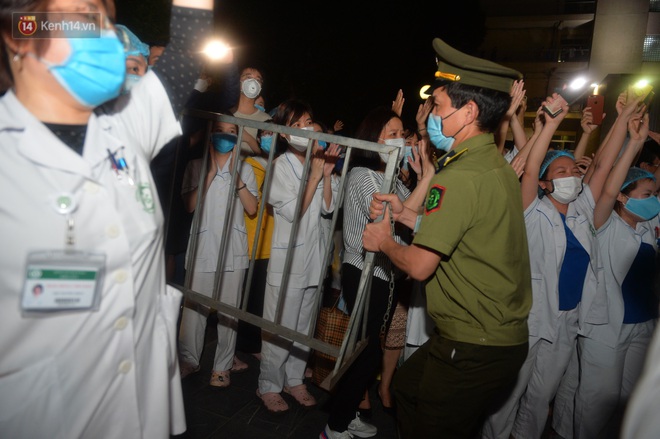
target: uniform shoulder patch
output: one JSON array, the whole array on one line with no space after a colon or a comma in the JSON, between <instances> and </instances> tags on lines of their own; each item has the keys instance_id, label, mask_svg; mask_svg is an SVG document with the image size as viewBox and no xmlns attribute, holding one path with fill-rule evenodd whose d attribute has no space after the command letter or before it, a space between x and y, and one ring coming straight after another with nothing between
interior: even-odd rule
<instances>
[{"instance_id":1,"label":"uniform shoulder patch","mask_svg":"<svg viewBox=\"0 0 660 439\"><path fill-rule=\"evenodd\" d=\"M428 215L440 209L443 197L446 190L445 187L438 185L433 185L430 189L427 198L425 209L425 214Z\"/></svg>"}]
</instances>

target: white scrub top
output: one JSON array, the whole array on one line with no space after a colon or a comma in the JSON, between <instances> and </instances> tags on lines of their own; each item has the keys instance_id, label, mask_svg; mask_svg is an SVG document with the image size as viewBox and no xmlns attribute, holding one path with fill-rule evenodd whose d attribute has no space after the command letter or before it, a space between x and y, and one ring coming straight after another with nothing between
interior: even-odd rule
<instances>
[{"instance_id":1,"label":"white scrub top","mask_svg":"<svg viewBox=\"0 0 660 439\"><path fill-rule=\"evenodd\" d=\"M181 296L178 291L166 286L163 247L163 216L149 166L150 161L168 141L181 133L165 90L155 75L150 72L126 95L100 109L90 117L82 157L64 144L20 103L11 90L0 101L0 185L2 192L0 219L3 247L0 260L0 436L11 438L167 438L186 430L176 351L176 326ZM24 280L28 253L35 250L64 250L67 219L55 210L55 197L69 193L78 205L73 215L76 249L105 254L107 260L99 311L59 312L38 317L22 317L19 301ZM134 186L119 180L111 167L108 150L124 155Z\"/></svg>"},{"instance_id":2,"label":"white scrub top","mask_svg":"<svg viewBox=\"0 0 660 439\"><path fill-rule=\"evenodd\" d=\"M272 205L274 212L274 228L272 238L271 255L268 268L267 281L271 285L280 286L295 213L295 209L303 171L303 165L293 153L287 151L277 158L274 164L272 180L267 202ZM333 184L332 191L332 198L330 206L326 206L323 197L324 179L322 179L316 189L313 199L305 213L300 220L296 238L294 242L292 263L287 287L298 288L305 288L319 284L325 248L321 238L321 213L328 214L334 211L337 190L337 186Z\"/></svg>"},{"instance_id":3,"label":"white scrub top","mask_svg":"<svg viewBox=\"0 0 660 439\"><path fill-rule=\"evenodd\" d=\"M231 178L230 160L227 160L222 169L218 169L216 174L204 197L204 204L197 236L196 258L194 268L195 272L216 272L226 213L228 212L227 199L230 190ZM223 271L231 271L249 268L249 261L247 251L247 233L244 216L244 208L238 196L233 193L231 197L234 202L232 218L229 224L230 232L228 236L229 242L225 247L225 254ZM182 194L192 191L198 186L202 159L197 159L190 162L184 174ZM238 165L238 171L245 186L255 197L259 196L253 168L242 161ZM186 264L189 254L190 246L186 253Z\"/></svg>"},{"instance_id":4,"label":"white scrub top","mask_svg":"<svg viewBox=\"0 0 660 439\"><path fill-rule=\"evenodd\" d=\"M552 342L556 340L558 328L555 324L559 315L559 301L558 292L559 276L566 248L566 235L560 214L548 199L544 197L533 202L524 213L529 249L532 280L533 301L528 320L529 334ZM566 224L589 255L590 261L584 281L582 296L579 306L579 315L580 331L584 330L583 323L603 324L607 322L607 298L605 294L602 267L599 257L599 251L596 239L596 232L593 226L593 212L595 204L590 190L586 184L583 191L576 200L569 204L566 219Z\"/></svg>"},{"instance_id":5,"label":"white scrub top","mask_svg":"<svg viewBox=\"0 0 660 439\"><path fill-rule=\"evenodd\" d=\"M625 308L621 288L630 268L638 253L641 243L651 244L657 253L658 248L655 236L655 232L651 221L637 223L636 230L629 226L614 210L609 218L598 231L598 238L604 270L604 277L608 300L609 324L605 325L587 325L590 327L589 336L606 344L611 347L615 347L619 337L623 322ZM650 277L649 282L654 281Z\"/></svg>"}]
</instances>

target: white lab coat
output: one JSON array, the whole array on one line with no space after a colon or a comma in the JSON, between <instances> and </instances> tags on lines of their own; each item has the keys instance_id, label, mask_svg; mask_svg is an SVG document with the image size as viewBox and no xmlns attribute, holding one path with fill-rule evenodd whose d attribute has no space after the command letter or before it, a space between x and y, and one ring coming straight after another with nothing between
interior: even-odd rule
<instances>
[{"instance_id":1,"label":"white lab coat","mask_svg":"<svg viewBox=\"0 0 660 439\"><path fill-rule=\"evenodd\" d=\"M590 325L589 337L580 339L580 371L581 376L575 400L575 429L578 437L608 436L605 431L615 431L616 427L606 426L614 414L618 404L626 402L641 372L646 354L646 348L650 342L655 324L654 320L627 325L623 323L625 309L622 292L622 285L642 243L651 244L656 252L657 246L651 222L640 222L635 229L631 228L614 210L607 221L598 231L598 239L605 268L604 272L608 299L609 323L605 325ZM652 283L652 276L647 280Z\"/></svg>"},{"instance_id":2,"label":"white lab coat","mask_svg":"<svg viewBox=\"0 0 660 439\"><path fill-rule=\"evenodd\" d=\"M552 342L557 338L558 328L554 323L558 321L559 309L558 285L560 272L566 248L566 237L562 220L559 213L546 197L533 202L526 210L524 214L530 252L530 259L532 279L533 302L528 319L530 337L540 337ZM599 258L599 252L596 240L596 232L593 226L593 211L595 204L590 190L586 184L583 191L575 201L569 204L565 222L590 257L590 261L584 281L581 301L579 305L579 316L580 334L585 332L585 323L598 324L607 323L607 298L605 293L602 264Z\"/></svg>"},{"instance_id":3,"label":"white lab coat","mask_svg":"<svg viewBox=\"0 0 660 439\"><path fill-rule=\"evenodd\" d=\"M205 195L197 237L196 258L194 268L195 272L216 272L226 214L229 209L227 203L231 180L230 160L227 160L222 169L218 171ZM228 235L228 242L225 246L225 254L223 271L231 271L249 268L247 237L244 214L244 208L238 196L232 194L230 199L234 202L232 217L229 223L230 231ZM196 188L199 182L199 176L202 160L198 159L190 162L185 172L182 190L183 195ZM257 197L259 196L253 168L241 161L238 165L238 171L247 190ZM186 265L189 254L190 247L186 253Z\"/></svg>"},{"instance_id":4,"label":"white lab coat","mask_svg":"<svg viewBox=\"0 0 660 439\"><path fill-rule=\"evenodd\" d=\"M274 228L272 238L271 255L268 268L267 282L272 285L277 286L281 285L282 276L294 218L295 210L303 169L303 165L293 153L287 151L279 157L274 163L272 182L267 202L272 205L274 210ZM325 248L321 241L320 229L321 220L320 215L334 212L337 188L333 183L331 205L326 207L323 198L324 179L317 186L313 199L304 215L300 219L297 234L293 249L293 256L288 284L292 288L303 288L318 285Z\"/></svg>"},{"instance_id":5,"label":"white lab coat","mask_svg":"<svg viewBox=\"0 0 660 439\"><path fill-rule=\"evenodd\" d=\"M651 244L657 253L658 247L652 221L640 222L634 231L614 210L606 222L598 231L598 241L601 249L602 261L605 268L604 276L608 302L609 321L608 325L589 325L589 337L602 342L611 347L616 346L623 323L624 311L624 305L621 287L638 252L641 243Z\"/></svg>"},{"instance_id":6,"label":"white lab coat","mask_svg":"<svg viewBox=\"0 0 660 439\"><path fill-rule=\"evenodd\" d=\"M181 294L166 286L163 253L163 216L148 163L165 144L181 132L164 89L154 73L147 73L131 92L90 116L83 157L76 154L22 106L11 90L0 101L0 186L3 192L0 207L0 227L4 251L0 253L0 434L9 438L166 438L186 430L176 351L176 326ZM105 253L107 259L100 308L97 312L62 312L40 317L22 317L19 304L28 253L34 250L65 249L66 219L54 209L54 197L65 192L73 194L78 206L74 214L76 249ZM122 146L135 186L120 182L111 168L107 150L117 151Z\"/></svg>"},{"instance_id":7,"label":"white lab coat","mask_svg":"<svg viewBox=\"0 0 660 439\"><path fill-rule=\"evenodd\" d=\"M584 281L581 300L576 310L560 311L558 290L559 276L567 245L565 230L560 214L547 197L535 200L524 212L530 258L532 281L533 302L528 319L529 337L529 351L525 362L519 372L517 381L511 393L494 414L487 419L482 434L484 438L508 438L510 434L516 437L540 437L546 422L547 412L547 401L552 398L576 348L576 338L587 322L602 324L607 322L607 299L605 295L602 268L599 262L599 251L593 221L593 212L595 205L590 189L585 185L582 193L567 207L566 224L591 258Z\"/></svg>"}]
</instances>

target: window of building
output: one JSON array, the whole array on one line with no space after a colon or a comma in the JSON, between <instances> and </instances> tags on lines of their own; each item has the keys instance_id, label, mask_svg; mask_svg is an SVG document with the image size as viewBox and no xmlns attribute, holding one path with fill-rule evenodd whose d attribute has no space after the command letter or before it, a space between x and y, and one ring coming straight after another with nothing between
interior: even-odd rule
<instances>
[{"instance_id":1,"label":"window of building","mask_svg":"<svg viewBox=\"0 0 660 439\"><path fill-rule=\"evenodd\" d=\"M650 0L650 7L649 11L652 12L660 12L660 0Z\"/></svg>"},{"instance_id":2,"label":"window of building","mask_svg":"<svg viewBox=\"0 0 660 439\"><path fill-rule=\"evenodd\" d=\"M660 62L660 35L647 35L644 40L643 53L642 60L645 62Z\"/></svg>"}]
</instances>

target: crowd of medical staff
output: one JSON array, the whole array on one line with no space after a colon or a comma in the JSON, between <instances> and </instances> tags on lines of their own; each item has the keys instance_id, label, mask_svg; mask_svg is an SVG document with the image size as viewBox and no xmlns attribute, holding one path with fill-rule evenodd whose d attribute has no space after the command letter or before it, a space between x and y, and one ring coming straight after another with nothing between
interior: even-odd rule
<instances>
[{"instance_id":1,"label":"crowd of medical staff","mask_svg":"<svg viewBox=\"0 0 660 439\"><path fill-rule=\"evenodd\" d=\"M392 193L407 210L430 213L440 208L442 189L431 202L429 188L440 158L453 149L458 132L448 137L443 129L444 118L433 113L438 103L433 96L419 107L414 122L402 119L403 95L400 91L391 104L370 109L354 133L346 133L340 120L329 130L304 100L290 99L267 106L262 93L264 78L258 67L227 62L219 88L187 48L197 46L210 28L211 5L201 1L174 1L170 44L165 48L150 47L124 26L106 23L100 39L63 38L46 46L10 39L3 24L3 84L7 90L0 102L0 135L5 155L0 176L7 200L0 209L0 222L12 252L5 252L0 269L9 294L2 294L3 337L0 347L1 430L13 437L109 437L165 437L185 430L180 380L199 371L209 309L186 299L166 283L184 271L192 290L237 308L249 283L248 311L306 335L314 319L317 287L329 280L325 294L336 294L343 312L353 312L367 248L363 230L378 217L388 153L355 149L347 162L343 145L227 123L184 117L180 128L176 115L184 109L200 109L301 130L337 134L402 149ZM543 102L562 109L553 116L539 107L531 127L524 127L526 104L524 83L516 80L510 90L510 105L494 136L498 149L519 179L525 230L519 230L528 247L532 294L526 357L514 382L493 403L479 426L482 438L541 438L551 413L553 430L564 439L618 437L626 408L641 376L658 317L657 261L660 232L660 134L649 130L649 107L632 88L620 92L608 132L593 122L589 106L582 109L582 138L573 150L553 148L552 139L571 107L556 93ZM397 407L389 386L398 367L432 336L434 323L426 313L424 281L414 280L383 252L376 251L368 304L367 346L338 383L323 438L373 437L378 429L369 423L369 388L380 372L379 396L385 407ZM249 367L235 353L253 353L261 362L256 394L270 413L289 411L283 392L306 408L318 404L309 390L310 348L218 312L216 346L209 386L230 387L232 375ZM411 245L417 229L391 223L391 234L397 245ZM93 273L62 306L60 294L83 273ZM184 161L165 161L165 174L151 162L160 154L178 154ZM112 16L113 3L98 0L93 8ZM338 192L343 166L348 167L343 197ZM587 141L598 133L597 148L586 154ZM11 404L7 395L21 393L25 403ZM165 217L169 222L167 240L161 231ZM338 209L340 220L333 231L332 216ZM68 372L73 370L85 380L72 380Z\"/></svg>"}]
</instances>

